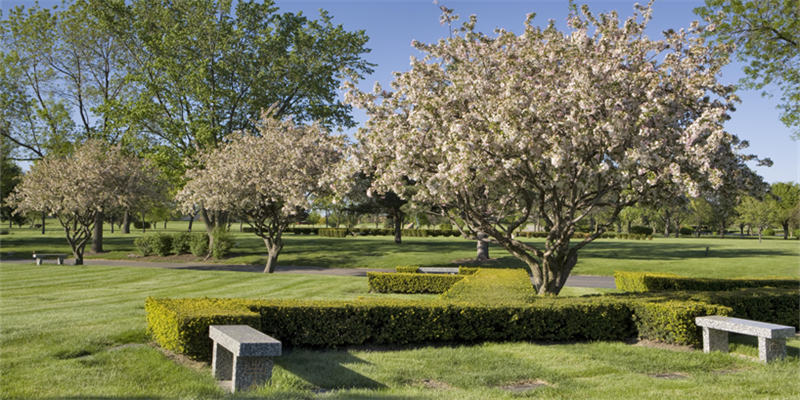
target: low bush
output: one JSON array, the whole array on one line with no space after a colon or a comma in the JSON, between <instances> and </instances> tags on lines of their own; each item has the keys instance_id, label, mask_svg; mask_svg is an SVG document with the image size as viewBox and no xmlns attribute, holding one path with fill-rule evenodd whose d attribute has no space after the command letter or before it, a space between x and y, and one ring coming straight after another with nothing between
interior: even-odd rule
<instances>
[{"instance_id":1,"label":"low bush","mask_svg":"<svg viewBox=\"0 0 800 400\"><path fill-rule=\"evenodd\" d=\"M764 229L762 233L762 236L775 236L776 233L774 229L768 228L766 229Z\"/></svg>"},{"instance_id":2,"label":"low bush","mask_svg":"<svg viewBox=\"0 0 800 400\"><path fill-rule=\"evenodd\" d=\"M728 307L700 302L670 300L672 301L633 301L634 312L633 317L640 338L678 344L696 346L702 343L702 333L695 323L695 318L700 316L717 315L729 315L732 310Z\"/></svg>"},{"instance_id":3,"label":"low bush","mask_svg":"<svg viewBox=\"0 0 800 400\"><path fill-rule=\"evenodd\" d=\"M396 272L399 273L417 273L420 267L418 266L399 266L397 267L396 268Z\"/></svg>"},{"instance_id":4,"label":"low bush","mask_svg":"<svg viewBox=\"0 0 800 400\"><path fill-rule=\"evenodd\" d=\"M152 236L145 236L134 239L134 245L141 254L146 257L154 253L152 241Z\"/></svg>"},{"instance_id":5,"label":"low bush","mask_svg":"<svg viewBox=\"0 0 800 400\"><path fill-rule=\"evenodd\" d=\"M188 232L179 232L172 237L172 251L177 255L188 254L191 250L192 235Z\"/></svg>"},{"instance_id":6,"label":"low bush","mask_svg":"<svg viewBox=\"0 0 800 400\"><path fill-rule=\"evenodd\" d=\"M390 273L368 272L367 274L370 292L387 293L443 293L450 289L457 282L464 278L464 275L434 274L406 273Z\"/></svg>"},{"instance_id":7,"label":"low bush","mask_svg":"<svg viewBox=\"0 0 800 400\"><path fill-rule=\"evenodd\" d=\"M172 236L164 233L158 233L150 236L150 243L152 250L152 252L162 257L164 257L170 254L172 250L173 240Z\"/></svg>"},{"instance_id":8,"label":"low bush","mask_svg":"<svg viewBox=\"0 0 800 400\"><path fill-rule=\"evenodd\" d=\"M629 233L632 234L641 235L645 235L645 236L654 234L653 233L653 229L649 227L643 226L631 226Z\"/></svg>"},{"instance_id":9,"label":"low bush","mask_svg":"<svg viewBox=\"0 0 800 400\"><path fill-rule=\"evenodd\" d=\"M521 269L489 269L481 268L473 274L467 275L439 298L445 300L492 305L507 304L524 304L532 302L535 294L527 272Z\"/></svg>"},{"instance_id":10,"label":"low bush","mask_svg":"<svg viewBox=\"0 0 800 400\"><path fill-rule=\"evenodd\" d=\"M685 227L681 227L678 234L686 236L690 236L694 234L694 232L691 228Z\"/></svg>"},{"instance_id":11,"label":"low bush","mask_svg":"<svg viewBox=\"0 0 800 400\"><path fill-rule=\"evenodd\" d=\"M738 278L728 279L706 278L692 278L669 274L662 274L615 271L615 281L617 289L628 292L665 291L726 291L747 288L772 287L779 288L800 289L800 279L794 278Z\"/></svg>"},{"instance_id":12,"label":"low bush","mask_svg":"<svg viewBox=\"0 0 800 400\"><path fill-rule=\"evenodd\" d=\"M318 230L318 235L322 237L327 237L342 238L346 237L348 233L348 229L323 228Z\"/></svg>"},{"instance_id":13,"label":"low bush","mask_svg":"<svg viewBox=\"0 0 800 400\"><path fill-rule=\"evenodd\" d=\"M442 223L438 225L438 229L441 230L445 230L449 231L454 229L453 228L452 224L448 223Z\"/></svg>"},{"instance_id":14,"label":"low bush","mask_svg":"<svg viewBox=\"0 0 800 400\"><path fill-rule=\"evenodd\" d=\"M231 248L233 247L235 238L228 230L224 228L218 227L213 230L212 235L213 235L212 254L215 259L220 259L224 257L229 253Z\"/></svg>"},{"instance_id":15,"label":"low bush","mask_svg":"<svg viewBox=\"0 0 800 400\"><path fill-rule=\"evenodd\" d=\"M133 225L135 229L151 229L151 225L149 222L145 222L143 223L140 221L133 221Z\"/></svg>"},{"instance_id":16,"label":"low bush","mask_svg":"<svg viewBox=\"0 0 800 400\"><path fill-rule=\"evenodd\" d=\"M199 257L203 257L207 255L209 250L208 246L209 242L209 238L208 234L203 232L204 233L196 233L192 234L190 245L190 250L193 255Z\"/></svg>"},{"instance_id":17,"label":"low bush","mask_svg":"<svg viewBox=\"0 0 800 400\"><path fill-rule=\"evenodd\" d=\"M10 234L10 229L8 228L0 228L0 235L6 235Z\"/></svg>"}]
</instances>

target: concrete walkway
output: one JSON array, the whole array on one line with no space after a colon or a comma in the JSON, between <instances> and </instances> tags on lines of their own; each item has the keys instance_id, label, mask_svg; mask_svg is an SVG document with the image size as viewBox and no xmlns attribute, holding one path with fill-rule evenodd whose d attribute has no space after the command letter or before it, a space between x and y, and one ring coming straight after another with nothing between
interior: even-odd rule
<instances>
[{"instance_id":1,"label":"concrete walkway","mask_svg":"<svg viewBox=\"0 0 800 400\"><path fill-rule=\"evenodd\" d=\"M219 264L198 262L186 263L174 263L114 260L84 259L84 265L93 265L171 269L180 269L206 271L228 271L258 273L263 273L264 265ZM386 269L348 268L334 268L278 265L274 273L307 274L366 277L367 272L389 272L394 270ZM567 280L566 286L577 287L604 288L616 289L614 277L570 275ZM35 261L25 259L7 260L1 261L17 263L35 263ZM43 264L55 264L55 260L44 260ZM65 260L66 264L75 260Z\"/></svg>"}]
</instances>

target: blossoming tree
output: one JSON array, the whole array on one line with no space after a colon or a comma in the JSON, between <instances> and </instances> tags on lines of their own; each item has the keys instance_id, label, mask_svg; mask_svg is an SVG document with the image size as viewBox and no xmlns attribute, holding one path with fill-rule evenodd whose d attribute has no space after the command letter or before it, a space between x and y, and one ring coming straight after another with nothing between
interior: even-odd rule
<instances>
[{"instance_id":1,"label":"blossoming tree","mask_svg":"<svg viewBox=\"0 0 800 400\"><path fill-rule=\"evenodd\" d=\"M347 100L366 111L370 119L359 132L351 159L355 169L375 171L373 191L397 190L405 179L413 179L419 188L413 200L438 205L452 219L460 218L462 235L475 240L479 231L531 267L535 289L541 294L558 294L578 260L578 251L605 232L625 207L687 192L696 196L701 190L742 185L758 177L744 167L744 161L755 158L738 153L746 144L722 128L737 100L733 87L718 83L716 78L727 59L730 48L705 46L697 23L687 30L665 32L661 40L650 39L644 32L651 15L651 6L637 6L634 15L621 24L615 12L595 16L585 7L570 14L568 32L557 31L554 20L545 28L534 27L530 15L520 36L499 28L492 37L475 31L476 18L472 16L452 37L433 44L411 43L426 56L421 60L412 58L410 71L395 74L391 93L377 85L372 93L365 93L348 83ZM548 234L544 245L538 245L515 238L513 232L535 213L544 220ZM612 215L595 233L581 240L571 240L577 223L602 207ZM518 215L508 224L499 224L503 217Z\"/></svg>"},{"instance_id":2,"label":"blossoming tree","mask_svg":"<svg viewBox=\"0 0 800 400\"><path fill-rule=\"evenodd\" d=\"M91 140L81 145L73 154L66 156L47 156L33 165L13 194L11 202L18 213L33 211L53 213L63 227L75 258L75 265L82 265L85 246L91 240L97 214L105 210L135 208L145 200L164 196L165 188L157 169L131 155L127 155L118 147L110 147L102 142Z\"/></svg>"},{"instance_id":3,"label":"blossoming tree","mask_svg":"<svg viewBox=\"0 0 800 400\"><path fill-rule=\"evenodd\" d=\"M280 252L283 248L282 233L290 224L304 218L305 210L311 208L313 198L325 193L320 183L327 170L340 160L345 143L343 137L331 135L320 125L297 125L290 121L275 120L268 112L263 114L256 133L238 133L229 137L230 142L218 149L201 155L199 164L203 166L187 171L188 184L176 195L185 209L198 205L216 211L226 211L233 215L244 216L256 235L263 239L268 250L269 256L264 272L274 272Z\"/></svg>"}]
</instances>

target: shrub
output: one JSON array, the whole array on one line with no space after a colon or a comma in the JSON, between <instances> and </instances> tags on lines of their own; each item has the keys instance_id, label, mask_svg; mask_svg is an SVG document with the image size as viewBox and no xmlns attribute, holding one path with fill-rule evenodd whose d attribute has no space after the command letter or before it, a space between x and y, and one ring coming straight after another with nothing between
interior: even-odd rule
<instances>
[{"instance_id":1,"label":"shrub","mask_svg":"<svg viewBox=\"0 0 800 400\"><path fill-rule=\"evenodd\" d=\"M173 236L172 241L172 251L177 255L188 254L191 250L192 235L188 232L179 232Z\"/></svg>"},{"instance_id":2,"label":"shrub","mask_svg":"<svg viewBox=\"0 0 800 400\"><path fill-rule=\"evenodd\" d=\"M443 293L450 289L454 284L464 278L464 275L430 274L408 273L391 273L367 272L370 292L387 293Z\"/></svg>"},{"instance_id":3,"label":"shrub","mask_svg":"<svg viewBox=\"0 0 800 400\"><path fill-rule=\"evenodd\" d=\"M142 256L148 256L154 252L152 240L152 236L144 236L135 239L134 242L135 247L139 250Z\"/></svg>"},{"instance_id":4,"label":"shrub","mask_svg":"<svg viewBox=\"0 0 800 400\"><path fill-rule=\"evenodd\" d=\"M796 278L740 278L728 279L706 278L691 278L670 274L661 274L615 271L615 280L617 289L629 292L662 291L714 291L714 292L735 290L745 288L774 287L779 288L800 289L800 281Z\"/></svg>"},{"instance_id":5,"label":"shrub","mask_svg":"<svg viewBox=\"0 0 800 400\"><path fill-rule=\"evenodd\" d=\"M133 221L133 225L135 229L151 229L151 224L148 222L144 222L144 224L140 221Z\"/></svg>"},{"instance_id":6,"label":"shrub","mask_svg":"<svg viewBox=\"0 0 800 400\"><path fill-rule=\"evenodd\" d=\"M452 224L448 223L442 223L438 225L438 229L443 230L447 230L449 231L453 229Z\"/></svg>"},{"instance_id":7,"label":"shrub","mask_svg":"<svg viewBox=\"0 0 800 400\"><path fill-rule=\"evenodd\" d=\"M440 296L441 300L464 301L493 305L506 304L519 304L530 303L535 295L528 273L521 269L490 269L480 268L475 274L467 275L448 291Z\"/></svg>"},{"instance_id":8,"label":"shrub","mask_svg":"<svg viewBox=\"0 0 800 400\"><path fill-rule=\"evenodd\" d=\"M775 230L770 228L766 228L768 229L764 229L762 233L762 236L775 236Z\"/></svg>"},{"instance_id":9,"label":"shrub","mask_svg":"<svg viewBox=\"0 0 800 400\"><path fill-rule=\"evenodd\" d=\"M209 237L207 233L196 233L191 235L190 252L195 256L202 257L207 255L208 251Z\"/></svg>"},{"instance_id":10,"label":"shrub","mask_svg":"<svg viewBox=\"0 0 800 400\"><path fill-rule=\"evenodd\" d=\"M397 267L396 268L396 272L399 273L417 273L419 269L419 266L399 266Z\"/></svg>"},{"instance_id":11,"label":"shrub","mask_svg":"<svg viewBox=\"0 0 800 400\"><path fill-rule=\"evenodd\" d=\"M346 237L348 233L348 229L341 229L329 228L327 229L323 228L318 230L319 236L323 237L327 237L342 238Z\"/></svg>"},{"instance_id":12,"label":"shrub","mask_svg":"<svg viewBox=\"0 0 800 400\"><path fill-rule=\"evenodd\" d=\"M644 226L631 226L629 234L644 235L649 235L653 234L653 232L652 228Z\"/></svg>"},{"instance_id":13,"label":"shrub","mask_svg":"<svg viewBox=\"0 0 800 400\"><path fill-rule=\"evenodd\" d=\"M700 316L717 315L729 315L732 310L728 307L700 302L692 302L670 301L662 302L640 301L634 303L634 319L640 338L679 344L696 346L702 343L702 336L700 330L695 323L695 318Z\"/></svg>"},{"instance_id":14,"label":"shrub","mask_svg":"<svg viewBox=\"0 0 800 400\"><path fill-rule=\"evenodd\" d=\"M685 227L681 227L679 231L679 234L682 235L689 236L693 235L694 231L690 228Z\"/></svg>"},{"instance_id":15,"label":"shrub","mask_svg":"<svg viewBox=\"0 0 800 400\"><path fill-rule=\"evenodd\" d=\"M10 229L8 228L0 228L0 235L6 235L10 234Z\"/></svg>"},{"instance_id":16,"label":"shrub","mask_svg":"<svg viewBox=\"0 0 800 400\"><path fill-rule=\"evenodd\" d=\"M150 244L153 252L162 257L166 256L170 254L172 250L173 239L170 235L162 233L158 233L150 236Z\"/></svg>"},{"instance_id":17,"label":"shrub","mask_svg":"<svg viewBox=\"0 0 800 400\"><path fill-rule=\"evenodd\" d=\"M474 267L469 267L459 266L459 275L470 275L474 274L480 270L480 268Z\"/></svg>"},{"instance_id":18,"label":"shrub","mask_svg":"<svg viewBox=\"0 0 800 400\"><path fill-rule=\"evenodd\" d=\"M212 234L214 239L213 242L212 254L215 259L220 259L226 256L230 251L233 246L234 242L234 236L226 228L218 227L213 230Z\"/></svg>"}]
</instances>

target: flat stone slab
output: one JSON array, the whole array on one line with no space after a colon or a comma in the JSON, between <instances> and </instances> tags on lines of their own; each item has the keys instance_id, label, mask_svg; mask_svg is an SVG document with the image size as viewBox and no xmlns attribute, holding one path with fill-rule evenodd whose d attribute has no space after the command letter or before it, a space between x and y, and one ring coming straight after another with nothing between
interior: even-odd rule
<instances>
[{"instance_id":1,"label":"flat stone slab","mask_svg":"<svg viewBox=\"0 0 800 400\"><path fill-rule=\"evenodd\" d=\"M721 316L696 317L696 325L699 327L706 327L711 329L771 339L791 337L795 335L795 328L793 327L743 319Z\"/></svg>"},{"instance_id":2,"label":"flat stone slab","mask_svg":"<svg viewBox=\"0 0 800 400\"><path fill-rule=\"evenodd\" d=\"M417 272L424 273L443 273L456 274L460 271L458 267L420 267Z\"/></svg>"},{"instance_id":3,"label":"flat stone slab","mask_svg":"<svg viewBox=\"0 0 800 400\"><path fill-rule=\"evenodd\" d=\"M281 356L281 342L265 334L245 325L211 325L209 328L209 337L215 342L228 350L236 356L248 357Z\"/></svg>"}]
</instances>

